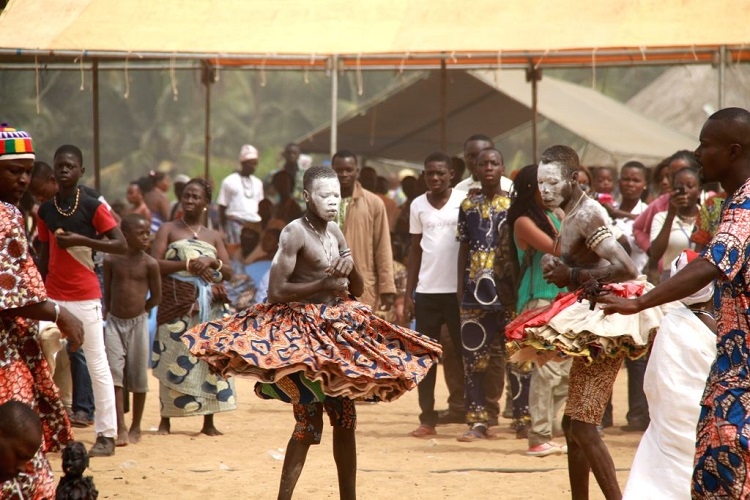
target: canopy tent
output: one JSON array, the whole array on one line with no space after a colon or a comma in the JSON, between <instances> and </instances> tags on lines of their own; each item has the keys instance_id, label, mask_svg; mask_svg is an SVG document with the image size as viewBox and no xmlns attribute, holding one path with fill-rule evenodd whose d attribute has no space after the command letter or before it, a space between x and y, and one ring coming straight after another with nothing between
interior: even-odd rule
<instances>
[{"instance_id":1,"label":"canopy tent","mask_svg":"<svg viewBox=\"0 0 750 500\"><path fill-rule=\"evenodd\" d=\"M670 68L627 102L628 107L639 113L679 130L695 134L699 131L708 116L717 110L718 92L718 75L715 69L706 65ZM724 105L750 109L750 65L732 65L727 69L723 86L724 96L723 101Z\"/></svg>"},{"instance_id":2,"label":"canopy tent","mask_svg":"<svg viewBox=\"0 0 750 500\"><path fill-rule=\"evenodd\" d=\"M338 71L395 68L534 68L538 67L718 63L720 89L725 62L740 62L749 36L745 23L750 16L750 3L745 0L582 0L508 1L478 0L467 4L450 0L315 0L203 0L127 0L11 0L0 16L0 62L3 68L25 65L92 69L95 185L99 186L98 65L139 65L139 61L156 60L173 68L182 63L201 67L206 88L205 167L208 174L210 155L210 85L216 77L212 67L231 66L264 70L275 68L330 71L332 93L332 129L330 150L337 148Z\"/></svg>"},{"instance_id":3,"label":"canopy tent","mask_svg":"<svg viewBox=\"0 0 750 500\"><path fill-rule=\"evenodd\" d=\"M682 133L647 118L595 90L545 76L538 83L538 113L574 133L595 147L582 152L583 162L616 165L630 159L659 160L679 149L694 148L697 141L694 136ZM432 72L411 76L399 87L373 98L362 107L339 119L338 144L364 156L407 160L420 163L426 154L441 147L440 72ZM522 126L532 120L532 93L523 71L456 70L447 72L447 91L445 101L447 128L446 150L451 153L461 153L464 139L476 132L496 137ZM331 126L325 126L298 140L303 150L321 153L327 152L330 141Z\"/></svg>"},{"instance_id":4,"label":"canopy tent","mask_svg":"<svg viewBox=\"0 0 750 500\"><path fill-rule=\"evenodd\" d=\"M408 64L436 66L443 59L448 66L502 65L555 64L586 64L712 61L719 46L728 46L732 56L740 57L743 43L748 42L747 20L750 16L750 3L744 0L581 0L509 1L479 0L467 4L453 0L373 0L369 1L333 0L206 0L199 2L187 0L65 0L11 0L0 18L0 46L6 56L52 56L114 58L139 57L204 59L222 64L283 65L327 67L329 55L340 55L342 63L393 67Z\"/></svg>"}]
</instances>

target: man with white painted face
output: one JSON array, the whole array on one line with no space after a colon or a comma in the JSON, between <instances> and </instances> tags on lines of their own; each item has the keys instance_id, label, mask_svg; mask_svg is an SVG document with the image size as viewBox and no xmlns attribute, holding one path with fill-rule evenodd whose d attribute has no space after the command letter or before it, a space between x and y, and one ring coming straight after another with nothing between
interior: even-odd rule
<instances>
[{"instance_id":1,"label":"man with white painted face","mask_svg":"<svg viewBox=\"0 0 750 500\"><path fill-rule=\"evenodd\" d=\"M333 452L338 475L339 497L344 500L356 499L356 411L354 399L391 401L417 386L441 354L440 346L427 337L390 323L374 315L370 307L352 299L364 294L365 283L355 264L343 233L335 222L341 199L341 191L336 171L327 167L317 166L307 169L302 179L307 208L302 217L291 222L281 232L278 250L271 265L267 301L226 317L198 325L181 337L191 347L191 352L224 373L249 375L264 382L256 385L256 394L263 399L279 399L292 404L296 425L287 446L281 477L278 500L291 499L311 445L320 444L323 427L323 415L328 414L333 430Z\"/></svg>"},{"instance_id":2,"label":"man with white painted face","mask_svg":"<svg viewBox=\"0 0 750 500\"><path fill-rule=\"evenodd\" d=\"M638 271L624 249L618 244L598 203L584 194L577 180L579 164L578 154L569 147L559 145L548 148L542 155L537 174L539 188L544 205L549 209L562 208L566 215L562 221L558 241L560 258L547 254L541 259L545 280L560 287L568 287L571 292L555 300L550 309L538 309L535 318L520 318L507 326L506 334L512 338L519 323L526 337L519 343L528 346L534 342L543 344L545 353L554 353L558 360L563 355L574 357L570 373L568 398L563 424L568 450L568 463L572 499L588 498L589 471L593 470L595 477L606 499L622 498L613 461L597 430L600 423L616 377L625 356L638 357L646 352L652 332L657 328L662 316L660 309L653 310L629 322L624 315L605 319L602 310L591 310L587 301L578 302L579 294L575 292L584 287L589 292L603 283L615 283L622 295L630 297L644 292L649 286L643 277L637 281Z\"/></svg>"}]
</instances>

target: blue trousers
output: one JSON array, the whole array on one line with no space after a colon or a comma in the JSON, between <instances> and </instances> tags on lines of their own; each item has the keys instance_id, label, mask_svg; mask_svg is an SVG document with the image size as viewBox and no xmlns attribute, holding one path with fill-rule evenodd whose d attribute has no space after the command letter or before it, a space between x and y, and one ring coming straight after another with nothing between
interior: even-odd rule
<instances>
[{"instance_id":1,"label":"blue trousers","mask_svg":"<svg viewBox=\"0 0 750 500\"><path fill-rule=\"evenodd\" d=\"M82 347L76 351L72 352L68 349L68 354L70 361L71 376L73 389L72 394L72 408L73 412L83 411L89 419L93 421L95 408L92 384Z\"/></svg>"}]
</instances>

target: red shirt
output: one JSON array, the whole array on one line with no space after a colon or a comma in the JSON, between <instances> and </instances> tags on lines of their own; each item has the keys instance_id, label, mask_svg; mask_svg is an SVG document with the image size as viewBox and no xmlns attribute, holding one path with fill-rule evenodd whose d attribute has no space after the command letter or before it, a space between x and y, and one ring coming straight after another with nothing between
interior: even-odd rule
<instances>
[{"instance_id":1,"label":"red shirt","mask_svg":"<svg viewBox=\"0 0 750 500\"><path fill-rule=\"evenodd\" d=\"M49 298L65 301L78 301L100 299L102 295L98 278L95 272L84 265L76 259L65 249L58 247L53 234L58 228L92 238L106 233L118 226L105 204L81 192L78 209L69 217L62 216L57 210L52 200L43 203L39 210L38 236L40 241L49 243L49 256L48 273L45 284ZM72 200L63 200L68 202L64 206L72 206Z\"/></svg>"}]
</instances>

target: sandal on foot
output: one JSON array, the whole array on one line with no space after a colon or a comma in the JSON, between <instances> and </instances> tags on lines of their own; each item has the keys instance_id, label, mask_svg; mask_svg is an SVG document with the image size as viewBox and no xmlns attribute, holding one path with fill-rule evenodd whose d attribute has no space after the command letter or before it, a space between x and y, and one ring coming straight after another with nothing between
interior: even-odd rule
<instances>
[{"instance_id":1,"label":"sandal on foot","mask_svg":"<svg viewBox=\"0 0 750 500\"><path fill-rule=\"evenodd\" d=\"M486 427L480 426L476 426L469 430L461 436L456 439L460 442L473 442L478 440L491 439L497 436L493 434L489 433Z\"/></svg>"},{"instance_id":2,"label":"sandal on foot","mask_svg":"<svg viewBox=\"0 0 750 500\"><path fill-rule=\"evenodd\" d=\"M421 438L432 436L437 434L437 433L434 427L424 424L422 424L413 431L409 433L412 437Z\"/></svg>"}]
</instances>

